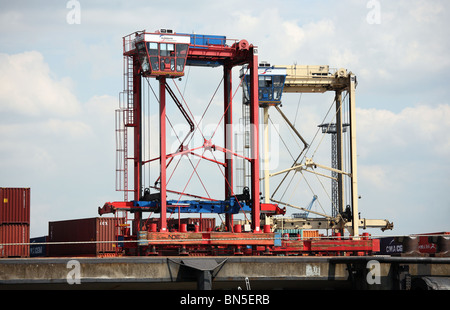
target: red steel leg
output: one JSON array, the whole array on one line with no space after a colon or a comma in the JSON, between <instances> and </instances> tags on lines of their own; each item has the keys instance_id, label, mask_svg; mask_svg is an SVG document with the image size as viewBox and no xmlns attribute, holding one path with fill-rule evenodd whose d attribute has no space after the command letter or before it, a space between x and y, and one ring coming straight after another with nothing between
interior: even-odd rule
<instances>
[{"instance_id":1,"label":"red steel leg","mask_svg":"<svg viewBox=\"0 0 450 310\"><path fill-rule=\"evenodd\" d=\"M258 56L254 52L254 47L249 50L253 52L250 61L250 72L251 82L250 89L251 93L250 100L250 117L251 149L251 181L252 185L251 189L252 207L252 228L254 232L260 232L260 203L259 196L260 198L259 185L260 181L259 160L259 111L258 88Z\"/></svg>"},{"instance_id":2,"label":"red steel leg","mask_svg":"<svg viewBox=\"0 0 450 310\"><path fill-rule=\"evenodd\" d=\"M232 128L233 121L232 120L232 66L225 63L224 68L224 111L225 115L224 130L224 141L225 149L229 150L230 152L224 152L225 160L225 199L229 199L233 194L233 155L230 153L233 149ZM225 223L228 231L232 231L233 223L233 215L227 213Z\"/></svg>"},{"instance_id":3,"label":"red steel leg","mask_svg":"<svg viewBox=\"0 0 450 310\"><path fill-rule=\"evenodd\" d=\"M139 72L140 64L136 56L133 59L133 115L134 137L134 200L139 202L141 194L141 172L142 164L141 141L141 77ZM135 230L136 232L140 230L142 216L141 212L136 212L134 216Z\"/></svg>"},{"instance_id":4,"label":"red steel leg","mask_svg":"<svg viewBox=\"0 0 450 310\"><path fill-rule=\"evenodd\" d=\"M160 220L160 231L163 232L167 231L166 204L166 146L166 88L165 86L166 82L166 77L159 77L160 87L160 168L160 203L161 207Z\"/></svg>"}]
</instances>

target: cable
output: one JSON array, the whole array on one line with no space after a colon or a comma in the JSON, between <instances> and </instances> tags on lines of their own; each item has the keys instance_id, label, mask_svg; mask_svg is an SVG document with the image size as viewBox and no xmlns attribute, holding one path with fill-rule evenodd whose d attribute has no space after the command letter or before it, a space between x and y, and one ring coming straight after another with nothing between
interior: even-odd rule
<instances>
[{"instance_id":1,"label":"cable","mask_svg":"<svg viewBox=\"0 0 450 310\"><path fill-rule=\"evenodd\" d=\"M293 125L294 124L295 127L296 122L299 109L300 105L300 102L302 98L303 93L300 93L299 101L298 102L295 116L294 121Z\"/></svg>"},{"instance_id":2,"label":"cable","mask_svg":"<svg viewBox=\"0 0 450 310\"><path fill-rule=\"evenodd\" d=\"M231 103L232 103L235 96L238 90L241 86L244 78L245 76L245 74L243 74L239 84L236 89L236 90L233 95L227 106L218 123L216 128L211 137L212 138L215 134L217 130L225 115L230 107ZM224 78L223 77L221 82L223 82ZM249 70L247 67L247 71Z\"/></svg>"},{"instance_id":3,"label":"cable","mask_svg":"<svg viewBox=\"0 0 450 310\"><path fill-rule=\"evenodd\" d=\"M198 163L196 168L189 157L188 158L188 159L190 163L193 168L193 173L196 173L196 174L200 181L205 191L209 198L211 198L202 181L196 170L197 166L198 168ZM175 135L177 139L180 143L182 143L170 120L168 116L166 114L166 119ZM158 102L159 102L159 100L149 81L147 80L148 86L149 86ZM171 162L170 160L169 162L166 166L167 169L167 167ZM181 200L182 195L181 194L179 200ZM172 176L175 170L174 169L171 176ZM160 177L158 177L155 183L156 183L159 178ZM196 127L198 128L198 126L196 123ZM179 90L177 85L175 84L176 85L178 90ZM191 114L192 115L193 114L189 111ZM190 176L192 177L193 174ZM191 138L192 140L192 135ZM187 136L185 139L186 140ZM178 162L177 165L178 167ZM187 183L186 186L188 185Z\"/></svg>"},{"instance_id":4,"label":"cable","mask_svg":"<svg viewBox=\"0 0 450 310\"><path fill-rule=\"evenodd\" d=\"M302 150L300 154L297 158L292 167L298 162L302 162L303 161L314 142L320 130L319 128L318 128L313 138L306 148ZM278 185L277 188L272 195L272 199L282 184L285 180L287 176L291 171L291 170L287 172L285 176ZM335 98L334 100L330 106L322 122L323 123L324 123L326 118L327 118L329 113L335 102ZM282 196L283 198L285 193L289 187L292 181L292 179L291 179ZM316 152L318 148L319 147L317 147L312 157L313 157ZM319 145L320 147L320 142Z\"/></svg>"},{"instance_id":5,"label":"cable","mask_svg":"<svg viewBox=\"0 0 450 310\"><path fill-rule=\"evenodd\" d=\"M270 116L269 115L269 120L275 129L282 142L286 148L288 152L291 157L292 160L295 160L288 147L281 135L274 125Z\"/></svg>"}]
</instances>

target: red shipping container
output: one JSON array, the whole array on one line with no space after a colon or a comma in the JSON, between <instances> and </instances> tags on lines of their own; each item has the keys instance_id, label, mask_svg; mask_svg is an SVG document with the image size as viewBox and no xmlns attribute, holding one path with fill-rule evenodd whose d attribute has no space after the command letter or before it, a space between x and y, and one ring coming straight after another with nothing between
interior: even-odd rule
<instances>
[{"instance_id":1,"label":"red shipping container","mask_svg":"<svg viewBox=\"0 0 450 310\"><path fill-rule=\"evenodd\" d=\"M13 223L9 224L0 224L0 257L29 257L29 252L30 248L29 244L30 240L30 228L29 224L20 224ZM6 244L10 244L15 243L14 245L3 245Z\"/></svg>"},{"instance_id":2,"label":"red shipping container","mask_svg":"<svg viewBox=\"0 0 450 310\"><path fill-rule=\"evenodd\" d=\"M17 223L30 224L30 188L0 188L0 224L7 223Z\"/></svg>"},{"instance_id":3,"label":"red shipping container","mask_svg":"<svg viewBox=\"0 0 450 310\"><path fill-rule=\"evenodd\" d=\"M98 256L102 254L110 254L116 252L117 243L109 241L117 241L117 236L118 226L125 223L124 218L104 217L79 219L49 222L49 234L48 239L50 243L48 249L49 256ZM53 242L75 242L75 244L50 244ZM90 243L81 243L86 241Z\"/></svg>"}]
</instances>

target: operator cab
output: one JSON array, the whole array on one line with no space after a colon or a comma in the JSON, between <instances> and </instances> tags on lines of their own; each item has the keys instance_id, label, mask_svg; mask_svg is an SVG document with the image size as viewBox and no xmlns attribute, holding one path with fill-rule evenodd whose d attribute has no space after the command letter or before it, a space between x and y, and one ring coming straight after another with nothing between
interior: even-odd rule
<instances>
[{"instance_id":1,"label":"operator cab","mask_svg":"<svg viewBox=\"0 0 450 310\"><path fill-rule=\"evenodd\" d=\"M190 36L177 34L171 30L163 29L154 33L141 33L136 36L135 41L135 46L141 63L142 75L149 77L164 76L173 78L183 76L190 42Z\"/></svg>"},{"instance_id":2,"label":"operator cab","mask_svg":"<svg viewBox=\"0 0 450 310\"><path fill-rule=\"evenodd\" d=\"M260 107L271 106L277 105L281 104L281 99L285 81L287 75L286 68L278 68L271 66L267 63L261 63L258 68L258 95L259 103ZM249 72L245 66L241 70L241 79L244 75L243 82L244 104L248 104L250 101L250 77Z\"/></svg>"}]
</instances>

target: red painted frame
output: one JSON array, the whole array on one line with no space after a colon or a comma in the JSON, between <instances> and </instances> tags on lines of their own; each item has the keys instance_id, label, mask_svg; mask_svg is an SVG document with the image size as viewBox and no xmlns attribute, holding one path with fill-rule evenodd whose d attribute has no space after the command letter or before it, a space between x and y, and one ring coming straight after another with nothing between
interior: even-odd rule
<instances>
[{"instance_id":1,"label":"red painted frame","mask_svg":"<svg viewBox=\"0 0 450 310\"><path fill-rule=\"evenodd\" d=\"M235 41L231 46L225 45L214 45L202 46L190 45L186 61L192 60L223 64L224 86L224 119L225 127L224 140L225 148L217 147L226 154L225 163L215 162L225 167L224 177L225 181L225 197L229 198L234 194L233 187L233 158L230 154L236 155L232 150L232 134L231 127L233 123L232 114L232 67L240 65L248 64L250 69L252 96L250 105L250 124L252 129L251 142L251 159L250 157L252 175L251 184L252 226L253 232L260 233L260 218L261 210L259 190L259 149L258 119L259 114L258 91L258 61L257 48L244 40L239 41ZM141 135L141 77L139 57L137 50L128 48L132 45L131 36L125 36L124 41L124 55L133 58L133 91L134 163L134 200L139 202L141 194L141 175L143 162L142 158ZM161 200L160 231L167 232L167 220L166 216L167 206L165 197L168 191L166 187L167 181L167 159L177 154L166 154L166 76L162 75L157 77L159 81L160 139L160 152L159 156L160 166L160 190ZM132 203L111 202L104 205L98 212L102 214L120 209L125 210L133 208ZM135 224L134 231L140 231L139 223L143 216L138 210L135 214ZM226 215L226 226L228 231L232 231L232 215ZM266 210L272 210L272 208L266 206ZM212 160L207 158L203 159Z\"/></svg>"}]
</instances>

